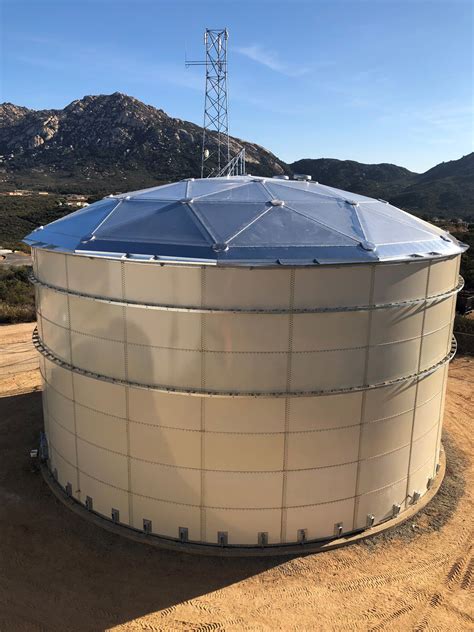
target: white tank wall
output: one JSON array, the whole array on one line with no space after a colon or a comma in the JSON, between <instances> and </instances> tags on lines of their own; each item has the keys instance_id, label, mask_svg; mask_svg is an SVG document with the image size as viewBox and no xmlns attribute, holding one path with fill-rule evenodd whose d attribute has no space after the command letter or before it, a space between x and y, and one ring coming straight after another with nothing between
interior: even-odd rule
<instances>
[{"instance_id":1,"label":"white tank wall","mask_svg":"<svg viewBox=\"0 0 474 632\"><path fill-rule=\"evenodd\" d=\"M85 371L156 388L121 385L79 374L44 358L41 365L45 383L45 423L50 446L50 466L63 486L70 482L75 497L82 502L90 495L94 510L110 518L112 508L120 510L120 522L142 529L144 519L152 520L153 533L177 539L179 527L188 527L190 540L217 543L217 531L227 532L230 544L257 544L259 532L267 532L269 543L296 542L299 529L306 529L308 540L333 536L336 523L343 523L343 532L365 527L368 513L378 522L390 516L396 503L404 510L414 491L425 492L438 460L447 369L444 365L424 378L409 377L440 362L449 352L455 296L379 309L337 312L295 313L291 310L377 305L423 298L452 290L457 284L459 259L367 266L318 267L303 269L227 269L171 266L80 257L37 250L34 273L41 282L67 291L37 285L38 331L45 346L60 359ZM406 377L404 381L384 387L334 394L292 395L300 392L359 387ZM155 387L221 393L219 397L161 392ZM177 307L173 311L124 303L128 301ZM216 310L283 310L279 313L248 313ZM94 300L74 293L110 298L121 303Z\"/></svg>"}]
</instances>

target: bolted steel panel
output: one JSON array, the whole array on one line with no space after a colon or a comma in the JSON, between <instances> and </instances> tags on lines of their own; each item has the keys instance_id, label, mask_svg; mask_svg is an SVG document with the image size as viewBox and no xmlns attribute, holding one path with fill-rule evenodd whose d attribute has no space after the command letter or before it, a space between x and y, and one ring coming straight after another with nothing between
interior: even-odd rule
<instances>
[{"instance_id":1,"label":"bolted steel panel","mask_svg":"<svg viewBox=\"0 0 474 632\"><path fill-rule=\"evenodd\" d=\"M421 496L431 484L438 460L446 376L445 366L418 380L415 374L445 358L449 344L454 297L438 298L423 304L430 268L429 294L452 290L457 283L457 260L379 265L262 269L161 266L154 263L118 262L43 252L36 258L39 279L67 289L66 276L54 266L68 267L70 295L38 285L38 306L47 318L41 319L40 338L54 355L43 358L45 422L50 444L50 468L56 470L59 484L80 500L93 499L93 510L111 520L143 530L145 520L154 534L170 538L224 545L260 546L335 537L353 529L366 528L404 511L416 491ZM348 311L299 313L291 309L344 308ZM363 388L394 378L399 382L377 388ZM300 396L300 391L324 391L321 395ZM158 392L155 387L177 389L177 393ZM203 395L182 393L188 389L203 390ZM123 299L144 303L124 306ZM407 305L388 305L406 299ZM96 295L95 300L77 293Z\"/></svg>"}]
</instances>

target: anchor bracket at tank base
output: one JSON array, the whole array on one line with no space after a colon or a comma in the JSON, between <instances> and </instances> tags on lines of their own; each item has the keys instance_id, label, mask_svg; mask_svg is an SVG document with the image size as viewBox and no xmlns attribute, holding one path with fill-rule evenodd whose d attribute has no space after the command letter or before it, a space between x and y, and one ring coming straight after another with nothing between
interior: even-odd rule
<instances>
[{"instance_id":1,"label":"anchor bracket at tank base","mask_svg":"<svg viewBox=\"0 0 474 632\"><path fill-rule=\"evenodd\" d=\"M126 525L114 523L111 518L104 517L92 511L92 499L87 496L86 506L73 497L67 495L65 489L56 480L55 473L50 471L45 463L40 464L40 470L44 479L56 497L76 513L91 522L113 533L127 537L132 540L160 548L196 554L211 556L241 557L282 556L302 555L300 553L319 553L342 547L376 535L396 527L410 519L428 504L437 493L445 475L446 461L444 450L440 454L440 466L431 486L417 502L409 504L407 509L400 511L399 505L394 505L392 513L393 517L370 528L346 533L340 537L317 541L304 539L303 533L307 538L307 529L298 530L298 544L264 544L260 537L267 532L261 532L258 536L258 544L251 546L228 545L228 532L218 532L217 544L207 544L163 537L152 534L152 524L150 520L143 520L143 530L135 529ZM90 498L90 509L86 508ZM339 527L340 523L336 523L335 530Z\"/></svg>"}]
</instances>

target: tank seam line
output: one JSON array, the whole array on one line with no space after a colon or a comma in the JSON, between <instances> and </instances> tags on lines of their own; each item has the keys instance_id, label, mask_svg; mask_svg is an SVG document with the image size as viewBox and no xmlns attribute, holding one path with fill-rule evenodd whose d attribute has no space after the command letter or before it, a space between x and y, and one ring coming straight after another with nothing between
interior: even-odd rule
<instances>
[{"instance_id":1,"label":"tank seam line","mask_svg":"<svg viewBox=\"0 0 474 632\"><path fill-rule=\"evenodd\" d=\"M115 299L96 295L90 295L76 291L63 288L46 283L30 274L30 281L34 284L38 284L59 293L68 293L73 296L77 296L83 298L111 304L123 304L126 306L133 306L146 309L153 309L167 311L190 312L221 313L250 314L288 314L288 310L278 309L269 309L257 308L253 310L243 310L235 308L199 307L172 305L148 304L128 300L124 301L119 301ZM421 304L446 298L455 294L461 290L464 285L464 280L459 275L459 281L457 286L449 290L433 295L427 297L389 303L356 306L309 308L295 308L294 314L319 313L350 312L357 311L370 311Z\"/></svg>"},{"instance_id":2,"label":"tank seam line","mask_svg":"<svg viewBox=\"0 0 474 632\"><path fill-rule=\"evenodd\" d=\"M129 523L134 525L133 506L133 501L132 480L130 455L131 451L130 430L129 399L129 386L125 386L125 411L126 417L125 422L126 436L127 458L128 497L128 503ZM128 332L127 311L125 306L122 306L124 358L124 368L125 378L128 383L129 380L128 351ZM125 262L121 262L121 280L122 298L125 299L126 293Z\"/></svg>"},{"instance_id":3,"label":"tank seam line","mask_svg":"<svg viewBox=\"0 0 474 632\"><path fill-rule=\"evenodd\" d=\"M73 411L74 436L74 440L76 464L76 482L78 498L81 499L81 485L80 478L79 457L77 435L77 427L76 404L74 379L71 373L72 413ZM71 364L73 361L73 352L71 330L70 328L71 324L71 316L69 292L68 291L66 298L67 305L68 331L69 349ZM69 289L69 279L68 260L65 256L64 262L66 285ZM48 409L48 416L52 416L50 411ZM39 317L43 318L41 313Z\"/></svg>"},{"instance_id":4,"label":"tank seam line","mask_svg":"<svg viewBox=\"0 0 474 632\"><path fill-rule=\"evenodd\" d=\"M281 507L276 506L272 507L258 507L254 508L244 507L230 507L210 505L205 507L211 509L231 511L266 511L270 510L275 511L281 510ZM301 505L293 505L285 507L288 509L296 509L320 506L334 504L354 499L357 496L350 496L344 498L321 502ZM192 507L200 509L200 505L185 503L164 499L158 498L144 494L134 492L135 496L148 499L159 502L175 505ZM104 481L82 470L79 471L87 477L109 487L116 489L125 493L128 491L123 488ZM407 478L403 478L378 488L359 495L361 497L377 493L402 482ZM66 463L72 467L76 467L58 451L52 442L51 447L56 454ZM412 474L423 468L430 459L428 459L425 463L415 470Z\"/></svg>"},{"instance_id":5,"label":"tank seam line","mask_svg":"<svg viewBox=\"0 0 474 632\"><path fill-rule=\"evenodd\" d=\"M329 432L342 430L357 427L360 425L368 425L380 423L394 419L413 411L415 409L411 408L393 415L378 419L365 421L360 424L358 423L330 428L320 428L301 430L289 430L288 435L309 434L323 432ZM274 435L278 436L284 434L285 430L275 431L247 432L241 431L230 431L210 430L206 429L206 434L248 436L270 436ZM195 428L183 428L151 423L130 418L129 423L147 426L152 428L186 432L200 433L202 430ZM114 415L87 405L80 402L76 401L76 405L80 407L116 420L126 422L126 418L119 415ZM54 387L40 371L42 378L55 393L67 400L72 402L73 400L62 393ZM443 392L440 391L418 406L418 410L432 401Z\"/></svg>"},{"instance_id":6,"label":"tank seam line","mask_svg":"<svg viewBox=\"0 0 474 632\"><path fill-rule=\"evenodd\" d=\"M300 430L289 430L287 434L291 436L295 435L310 434L322 432L329 432L343 430L356 427L381 423L394 419L414 410L414 408L403 412L396 415L376 420L331 428ZM205 430L206 434L253 437L254 436L280 436L285 434L285 431L264 432L245 432ZM182 432L186 432L201 433L200 429L181 428L144 422L132 419L128 421L133 424L142 425L153 428ZM92 411L121 422L127 422L126 418L104 412L76 401L76 405L87 410ZM72 402L74 401L56 390L40 372L44 380L53 391L68 401ZM441 391L425 403L419 406L417 410L431 401L440 395Z\"/></svg>"},{"instance_id":7,"label":"tank seam line","mask_svg":"<svg viewBox=\"0 0 474 632\"><path fill-rule=\"evenodd\" d=\"M354 502L352 522L352 529L356 528L358 510L359 506L359 501L357 495L360 481L361 458L363 439L363 431L362 424L365 416L367 396L367 390L364 390L361 398L360 421L358 442L357 463L354 490L355 497ZM366 384L368 380L369 362L369 353L372 331L373 312L371 310L368 315L365 356L364 363L364 368L363 383ZM371 272L369 298L369 302L373 303L375 288L375 278L376 266L373 264L371 268Z\"/></svg>"},{"instance_id":8,"label":"tank seam line","mask_svg":"<svg viewBox=\"0 0 474 632\"><path fill-rule=\"evenodd\" d=\"M444 411L444 398L443 394L440 399L439 411L438 416L438 428L436 440L435 455L433 473L433 478L436 474L436 468L439 461L439 452L438 445L440 445L440 437L442 430ZM443 381L444 389L446 389L447 383L447 371L445 366L444 370Z\"/></svg>"},{"instance_id":9,"label":"tank seam line","mask_svg":"<svg viewBox=\"0 0 474 632\"><path fill-rule=\"evenodd\" d=\"M286 395L284 402L284 423L283 446L283 455L282 470L283 468L281 495L280 524L280 541L285 543L286 539L287 523L286 502L288 481L287 480L288 456L289 445L288 444L288 435L290 420L290 413L291 399ZM292 368L293 340L293 333L294 321L293 314L295 286L295 272L292 268L289 278L289 299L288 332L286 372L286 393L291 392Z\"/></svg>"},{"instance_id":10,"label":"tank seam line","mask_svg":"<svg viewBox=\"0 0 474 632\"><path fill-rule=\"evenodd\" d=\"M417 401L419 389L419 381L416 382L415 389L415 407L413 413L410 438L410 443L407 470L407 480L405 496L406 500L413 497L409 494L410 476L410 472L413 448L413 440L415 429L416 413ZM423 353L423 339L426 316L426 309L423 312L421 327L421 333L418 357L417 370L419 372L421 365ZM428 264L425 292L425 298L428 293L432 268L431 259Z\"/></svg>"},{"instance_id":11,"label":"tank seam line","mask_svg":"<svg viewBox=\"0 0 474 632\"><path fill-rule=\"evenodd\" d=\"M255 351L233 350L223 350L177 347L131 342L97 335L78 330L71 327L67 327L55 322L43 315L41 311L37 310L38 314L49 323L62 329L68 330L72 333L95 339L118 344L126 344L127 346L142 347L167 351L175 351L187 353L223 354L234 355L284 355L288 353L286 350L265 350ZM354 351L366 349L368 345L361 345L352 347L338 347L325 349L293 350L292 353L299 355L338 352L343 351ZM372 349L409 342L416 340L420 340L422 336L415 336L413 337L369 345L368 348ZM451 321L436 329L427 332L424 336L428 336L443 330L451 326Z\"/></svg>"},{"instance_id":12,"label":"tank seam line","mask_svg":"<svg viewBox=\"0 0 474 632\"><path fill-rule=\"evenodd\" d=\"M200 460L201 464L200 481L200 526L201 542L206 540L206 524L205 493L206 489L205 487L206 479L204 470L206 461L205 444L205 401L203 397L200 400ZM202 352L206 346L206 313L200 312L200 344ZM206 269L201 267L200 273L201 295L201 305L206 301ZM201 390L205 390L206 380L206 370L205 353L201 353L200 358L201 382Z\"/></svg>"},{"instance_id":13,"label":"tank seam line","mask_svg":"<svg viewBox=\"0 0 474 632\"><path fill-rule=\"evenodd\" d=\"M343 387L336 389L331 389L315 391L294 391L289 394L284 391L264 391L250 392L246 391L230 392L225 390L213 391L203 391L190 387L175 388L163 385L144 384L137 382L127 382L122 378L111 377L74 366L68 362L57 357L43 342L39 337L37 327L33 333L33 343L38 352L46 356L49 360L66 369L100 381L150 390L158 392L181 395L212 397L260 397L265 398L280 397L284 398L288 396L293 397L325 396L377 389L419 379L433 373L453 358L456 351L456 344L453 336L451 348L447 355L436 363L418 373L414 373L375 384L371 384Z\"/></svg>"},{"instance_id":14,"label":"tank seam line","mask_svg":"<svg viewBox=\"0 0 474 632\"><path fill-rule=\"evenodd\" d=\"M206 433L211 434L236 435L280 435L284 434L285 430L253 432L214 430L206 429ZM331 427L300 430L290 430L287 434L306 434L335 431L360 426L359 422L347 425ZM160 424L156 424L131 418L129 418L130 423L165 429L187 432L200 432L199 428L182 428ZM413 411L416 408L412 407L395 414L380 418L363 421L361 425L377 424L394 419ZM76 400L76 404L83 408L120 421L126 421L126 417L119 415L115 415L80 402ZM63 393L52 384L43 373L40 366L39 371L45 383L61 397L71 402L74 400ZM442 389L418 405L417 410L419 410L430 403L444 392Z\"/></svg>"},{"instance_id":15,"label":"tank seam line","mask_svg":"<svg viewBox=\"0 0 474 632\"><path fill-rule=\"evenodd\" d=\"M347 466L356 463L361 463L373 460L387 456L408 447L410 444L406 443L391 450L358 460L315 467L275 470L234 470L211 468L203 468L158 462L130 455L126 452L122 452L108 448L83 437L77 433L76 434L64 425L49 411L49 415L54 422L65 431L74 436L79 440L96 448L119 456L126 457L133 461L143 462L162 467L166 467L180 469L196 470L214 472L245 473L277 474L285 471L292 472L309 471ZM430 433L438 424L438 419L428 430L412 441L413 444L418 442Z\"/></svg>"}]
</instances>

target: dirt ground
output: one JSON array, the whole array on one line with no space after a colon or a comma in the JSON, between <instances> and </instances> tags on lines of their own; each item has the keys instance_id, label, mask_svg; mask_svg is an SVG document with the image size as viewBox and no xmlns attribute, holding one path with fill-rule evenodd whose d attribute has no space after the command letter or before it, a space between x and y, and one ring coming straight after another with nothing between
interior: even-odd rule
<instances>
[{"instance_id":1,"label":"dirt ground","mask_svg":"<svg viewBox=\"0 0 474 632\"><path fill-rule=\"evenodd\" d=\"M35 445L42 421L38 371L30 341L32 325L0 326L0 632L128 630L132 631L293 630L414 630L474 630L472 598L473 555L472 551L473 513L473 440L472 436L474 359L457 358L451 366L445 420L445 443L448 461L446 478L437 496L419 515L395 530L352 546L322 554L283 558L218 559L163 551L116 536L85 521L63 506L51 493L38 472L32 470L28 451Z\"/></svg>"},{"instance_id":2,"label":"dirt ground","mask_svg":"<svg viewBox=\"0 0 474 632\"><path fill-rule=\"evenodd\" d=\"M27 392L39 388L40 384L38 369L38 356L32 344L32 332L37 323L25 323L0 327L0 395L15 392Z\"/></svg>"}]
</instances>

